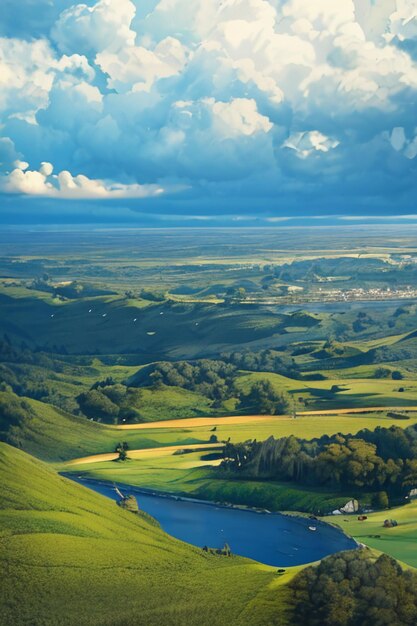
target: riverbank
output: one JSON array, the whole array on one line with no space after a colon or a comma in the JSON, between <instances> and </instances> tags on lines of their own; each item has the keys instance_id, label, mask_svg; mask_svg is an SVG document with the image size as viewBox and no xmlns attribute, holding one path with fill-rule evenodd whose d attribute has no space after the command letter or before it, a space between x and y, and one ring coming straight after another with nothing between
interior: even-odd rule
<instances>
[{"instance_id":1,"label":"riverbank","mask_svg":"<svg viewBox=\"0 0 417 626\"><path fill-rule=\"evenodd\" d=\"M271 512L261 509L205 500L118 483L118 488L122 491L136 496L139 504L139 508L154 517L165 531L177 538L201 548L205 545L218 548L227 543L235 554L247 557L268 565L280 567L290 567L314 562L336 552L357 548L357 542L339 529L321 520L312 520L305 517ZM113 483L82 478L66 473L66 477L114 500L118 498Z\"/></svg>"}]
</instances>

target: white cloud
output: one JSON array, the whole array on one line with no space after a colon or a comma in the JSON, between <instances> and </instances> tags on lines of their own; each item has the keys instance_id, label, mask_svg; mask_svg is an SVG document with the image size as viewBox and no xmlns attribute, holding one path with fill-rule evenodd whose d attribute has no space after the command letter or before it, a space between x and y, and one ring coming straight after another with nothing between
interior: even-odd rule
<instances>
[{"instance_id":1,"label":"white cloud","mask_svg":"<svg viewBox=\"0 0 417 626\"><path fill-rule=\"evenodd\" d=\"M391 35L398 37L399 41L404 41L406 39L412 39L417 37L417 0L396 0L396 9L390 16L389 28Z\"/></svg>"},{"instance_id":2,"label":"white cloud","mask_svg":"<svg viewBox=\"0 0 417 626\"><path fill-rule=\"evenodd\" d=\"M159 129L148 144L145 153L147 158L156 163L162 163L165 171L174 176L183 176L191 179L199 175L208 180L232 180L266 167L270 167L274 162L271 131L273 125L267 117L259 113L255 100L240 98L226 102L218 101L213 98L203 98L199 100L179 101L172 104L167 123Z\"/></svg>"},{"instance_id":3,"label":"white cloud","mask_svg":"<svg viewBox=\"0 0 417 626\"><path fill-rule=\"evenodd\" d=\"M23 171L27 170L29 167L29 163L28 163L24 161L16 160L14 163L15 168L20 170Z\"/></svg>"},{"instance_id":4,"label":"white cloud","mask_svg":"<svg viewBox=\"0 0 417 626\"><path fill-rule=\"evenodd\" d=\"M106 51L98 54L95 61L109 77L108 86L119 91L134 89L137 83L142 83L148 90L155 81L164 78L178 74L184 66L187 58L187 51L178 40L171 38L166 38L158 44L154 51L138 46L128 46L118 53L114 53Z\"/></svg>"},{"instance_id":5,"label":"white cloud","mask_svg":"<svg viewBox=\"0 0 417 626\"><path fill-rule=\"evenodd\" d=\"M410 51L416 44L417 0L194 0L90 0L85 4L75 4L66 7L52 27L52 44L46 37L30 40L0 38L0 168L7 172L15 159L31 163L54 162L58 171L84 172L85 178L54 175L44 163L39 171L15 173L12 186L30 187L48 195L90 194L99 198L130 191L101 181L116 180L138 183L172 178L209 192L229 194L228 184L281 198L283 190L327 189L333 183L335 190L346 181L345 171L349 171L351 188L363 189L385 169L395 182L408 190L417 160L417 132L413 129L417 91L417 64ZM369 172L364 183L365 168L359 163L358 154L367 155Z\"/></svg>"},{"instance_id":6,"label":"white cloud","mask_svg":"<svg viewBox=\"0 0 417 626\"><path fill-rule=\"evenodd\" d=\"M47 42L42 40L29 43L15 39L0 38L0 113L13 115L25 119L31 119L36 111L41 107L46 105L48 101L48 95L53 82L53 75L49 70L54 61L53 54Z\"/></svg>"},{"instance_id":7,"label":"white cloud","mask_svg":"<svg viewBox=\"0 0 417 626\"><path fill-rule=\"evenodd\" d=\"M250 136L260 132L265 134L272 129L273 125L268 118L258 112L256 102L252 99L247 99L241 98L233 99L229 102L216 102L213 98L202 101L212 110L215 128L221 136L230 138L236 136Z\"/></svg>"},{"instance_id":8,"label":"white cloud","mask_svg":"<svg viewBox=\"0 0 417 626\"><path fill-rule=\"evenodd\" d=\"M88 56L106 49L111 52L116 52L126 46L134 45L136 34L130 27L136 11L134 3L129 0L101 0L91 7L84 4L78 4L69 8L62 13L52 30L52 37L61 51L67 54L79 53Z\"/></svg>"},{"instance_id":9,"label":"white cloud","mask_svg":"<svg viewBox=\"0 0 417 626\"><path fill-rule=\"evenodd\" d=\"M65 199L109 199L132 198L142 198L162 195L166 190L158 185L120 184L91 179L81 174L74 176L68 171L62 171L53 176L53 165L47 162L43 162L39 170L29 170L27 163L18 162L14 170L0 177L0 191L10 194L18 194Z\"/></svg>"}]
</instances>

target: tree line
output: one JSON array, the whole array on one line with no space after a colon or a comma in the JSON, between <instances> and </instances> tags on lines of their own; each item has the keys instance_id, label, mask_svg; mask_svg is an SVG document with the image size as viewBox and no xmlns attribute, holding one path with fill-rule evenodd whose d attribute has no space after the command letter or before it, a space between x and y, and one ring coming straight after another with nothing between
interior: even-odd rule
<instances>
[{"instance_id":1,"label":"tree line","mask_svg":"<svg viewBox=\"0 0 417 626\"><path fill-rule=\"evenodd\" d=\"M253 441L237 444L228 443L225 448L222 468L252 478L273 479L293 482L309 486L328 487L341 491L348 489L356 491L386 492L394 496L404 494L417 484L417 426L411 426L406 429L393 426L389 428L378 427L373 431L365 429L354 435L337 434L308 440L290 436L277 439L271 437L262 442Z\"/></svg>"}]
</instances>

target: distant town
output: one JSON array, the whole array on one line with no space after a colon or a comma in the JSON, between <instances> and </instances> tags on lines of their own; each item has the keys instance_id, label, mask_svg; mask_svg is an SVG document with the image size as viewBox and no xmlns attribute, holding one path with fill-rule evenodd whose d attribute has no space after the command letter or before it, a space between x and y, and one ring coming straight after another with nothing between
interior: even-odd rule
<instances>
[{"instance_id":1,"label":"distant town","mask_svg":"<svg viewBox=\"0 0 417 626\"><path fill-rule=\"evenodd\" d=\"M410 300L417 299L417 288L413 288L409 286L405 288L354 288L345 290L343 289L326 289L320 288L307 291L290 291L285 295L269 296L265 298L254 296L247 296L241 300L241 304L262 304L266 305L277 304L302 304L308 302L328 302L361 301L369 301Z\"/></svg>"}]
</instances>

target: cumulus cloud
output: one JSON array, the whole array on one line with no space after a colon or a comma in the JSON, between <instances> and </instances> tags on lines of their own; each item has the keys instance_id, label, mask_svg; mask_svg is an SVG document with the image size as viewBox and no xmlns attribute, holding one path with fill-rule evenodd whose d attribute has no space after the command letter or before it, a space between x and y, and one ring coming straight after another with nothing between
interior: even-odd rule
<instances>
[{"instance_id":1,"label":"cumulus cloud","mask_svg":"<svg viewBox=\"0 0 417 626\"><path fill-rule=\"evenodd\" d=\"M45 11L44 25L34 24L34 36L31 40L17 30L14 37L7 19L7 37L0 38L0 167L3 191L62 197L110 198L137 194L164 179L195 188L197 197L229 197L237 191L247 197L270 197L283 205L298 194L302 205L306 193L318 202L347 184L353 198L376 198L375 181L382 185L379 196L388 204L397 202L400 189L402 202L410 204L409 192L417 163L417 133L414 122L417 91L417 62L410 51L417 48L417 0L252 0L87 0L83 3L59 0L59 11ZM15 160L42 164L38 171L11 165ZM21 0L32 20L31 0ZM54 163L59 174L49 171L48 162ZM124 181L120 187L102 181ZM84 173L73 177L68 171Z\"/></svg>"},{"instance_id":2,"label":"cumulus cloud","mask_svg":"<svg viewBox=\"0 0 417 626\"><path fill-rule=\"evenodd\" d=\"M0 192L11 194L17 194L64 199L103 199L142 198L156 196L164 193L164 188L158 185L149 185L109 183L104 181L91 179L81 174L74 176L68 171L62 171L55 175L53 173L53 164L44 161L38 170L30 170L27 162L15 161L15 168L11 172L0 177Z\"/></svg>"},{"instance_id":3,"label":"cumulus cloud","mask_svg":"<svg viewBox=\"0 0 417 626\"><path fill-rule=\"evenodd\" d=\"M63 12L52 29L52 38L63 53L70 54L79 53L87 56L104 50L111 52L116 52L126 46L133 46L137 34L129 28L136 11L135 6L130 0L100 0L90 7L85 4L76 4Z\"/></svg>"},{"instance_id":4,"label":"cumulus cloud","mask_svg":"<svg viewBox=\"0 0 417 626\"><path fill-rule=\"evenodd\" d=\"M108 86L115 89L119 92L140 88L150 88L153 84L157 80L178 74L184 67L187 57L187 51L177 39L169 37L160 42L153 51L141 46L128 46L118 53L107 51L99 53L96 58L97 65L108 75Z\"/></svg>"}]
</instances>

